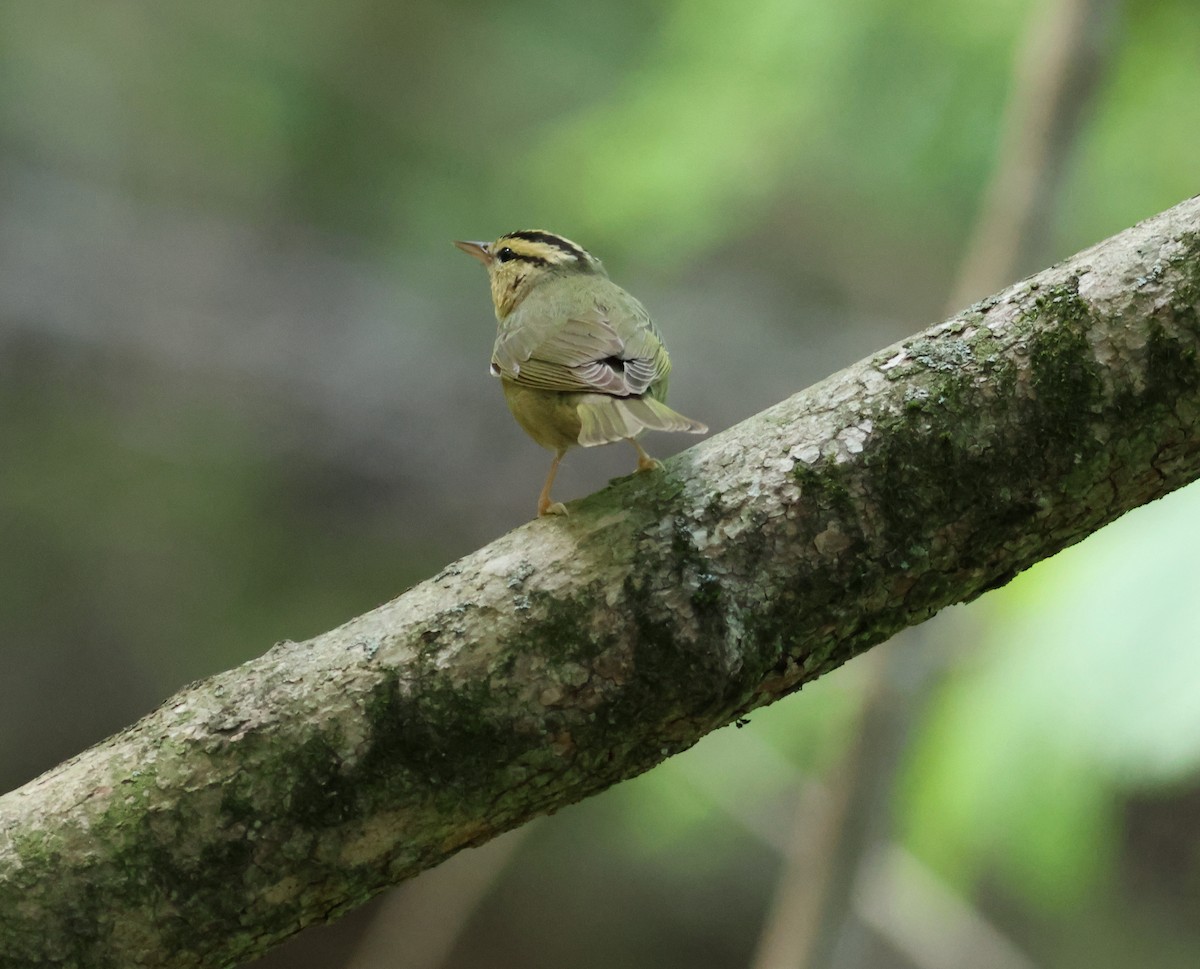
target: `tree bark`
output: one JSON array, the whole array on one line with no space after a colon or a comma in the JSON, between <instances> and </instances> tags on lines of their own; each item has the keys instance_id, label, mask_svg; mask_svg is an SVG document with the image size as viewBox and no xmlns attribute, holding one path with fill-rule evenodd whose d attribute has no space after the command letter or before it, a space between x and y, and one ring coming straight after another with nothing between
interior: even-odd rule
<instances>
[{"instance_id":1,"label":"tree bark","mask_svg":"<svg viewBox=\"0 0 1200 969\"><path fill-rule=\"evenodd\" d=\"M142 721L0 799L0 967L217 967L252 958L310 923L330 919L455 852L640 773L759 706L772 702L949 604L972 599L1123 514L1200 476L1200 196L1161 214L838 374L676 457L662 471L625 478L571 507L571 516L530 522L366 615L305 643L282 642L254 661L186 688Z\"/></svg>"}]
</instances>

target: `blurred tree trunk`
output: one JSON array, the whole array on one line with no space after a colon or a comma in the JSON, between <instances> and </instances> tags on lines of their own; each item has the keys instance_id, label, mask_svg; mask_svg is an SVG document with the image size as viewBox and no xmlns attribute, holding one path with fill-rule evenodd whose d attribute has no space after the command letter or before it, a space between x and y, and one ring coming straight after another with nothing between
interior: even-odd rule
<instances>
[{"instance_id":1,"label":"blurred tree trunk","mask_svg":"<svg viewBox=\"0 0 1200 969\"><path fill-rule=\"evenodd\" d=\"M530 522L391 602L307 643L280 643L259 659L185 689L139 723L0 799L0 966L222 966L252 957L312 922L331 919L381 890L473 844L646 770L711 731L787 694L946 605L974 598L1126 512L1200 477L1200 198L1190 200L840 373L670 461L663 472L628 478L573 506L569 518Z\"/></svg>"},{"instance_id":2,"label":"blurred tree trunk","mask_svg":"<svg viewBox=\"0 0 1200 969\"><path fill-rule=\"evenodd\" d=\"M1113 55L1113 36L1120 0L1057 0L1032 8L1026 33L1018 48L995 168L983 195L980 213L965 249L950 302L952 310L983 295L1022 272L1033 269L1047 257L1060 188L1071 152Z\"/></svg>"}]
</instances>

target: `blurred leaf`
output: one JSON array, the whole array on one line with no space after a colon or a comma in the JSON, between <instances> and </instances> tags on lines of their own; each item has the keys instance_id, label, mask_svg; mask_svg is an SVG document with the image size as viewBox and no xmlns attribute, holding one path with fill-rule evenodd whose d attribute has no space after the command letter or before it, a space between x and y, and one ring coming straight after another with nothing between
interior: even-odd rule
<instances>
[{"instance_id":1,"label":"blurred leaf","mask_svg":"<svg viewBox=\"0 0 1200 969\"><path fill-rule=\"evenodd\" d=\"M774 0L736 7L705 0L680 0L657 40L657 49L607 100L548 125L520 174L531 172L570 223L592 238L618 237L642 258L673 262L746 230L783 197L841 194L908 218L917 210L926 219L953 218L971 203L986 173L1004 93L1003 83L1022 0L992 5L988 16L967 17L961 4L938 1L917 8L891 0L863 0L846 8L813 0Z\"/></svg>"},{"instance_id":2,"label":"blurred leaf","mask_svg":"<svg viewBox=\"0 0 1200 969\"><path fill-rule=\"evenodd\" d=\"M949 678L916 745L905 812L909 836L920 853L964 887L993 865L1015 890L1044 905L1078 899L1107 869L1116 848L1113 806L1121 790L1174 782L1200 770L1200 609L1194 593L1200 586L1200 566L1193 551L1200 545L1200 488L1194 486L1167 499L1139 509L1079 545L1036 567L976 607L988 610L984 636L967 667Z\"/></svg>"}]
</instances>

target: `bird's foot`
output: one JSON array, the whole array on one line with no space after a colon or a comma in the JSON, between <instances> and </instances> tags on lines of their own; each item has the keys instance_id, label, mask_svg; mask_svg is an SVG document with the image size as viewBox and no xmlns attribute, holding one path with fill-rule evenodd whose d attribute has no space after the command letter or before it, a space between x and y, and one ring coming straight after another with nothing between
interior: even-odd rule
<instances>
[{"instance_id":1,"label":"bird's foot","mask_svg":"<svg viewBox=\"0 0 1200 969\"><path fill-rule=\"evenodd\" d=\"M655 470L660 470L663 466L661 462L649 455L636 439L631 437L627 439L637 452L638 458L636 471L641 472Z\"/></svg>"},{"instance_id":2,"label":"bird's foot","mask_svg":"<svg viewBox=\"0 0 1200 969\"><path fill-rule=\"evenodd\" d=\"M560 502L548 502L539 504L538 513L539 517L556 516L568 516L568 511L564 504Z\"/></svg>"}]
</instances>

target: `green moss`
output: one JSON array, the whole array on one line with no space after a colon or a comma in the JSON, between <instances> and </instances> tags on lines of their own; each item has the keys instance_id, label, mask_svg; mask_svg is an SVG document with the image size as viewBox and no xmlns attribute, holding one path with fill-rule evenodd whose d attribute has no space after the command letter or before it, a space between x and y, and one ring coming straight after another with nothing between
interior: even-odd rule
<instances>
[{"instance_id":1,"label":"green moss","mask_svg":"<svg viewBox=\"0 0 1200 969\"><path fill-rule=\"evenodd\" d=\"M594 614L587 601L602 594L597 585L590 589L579 591L574 600L574 605L565 604L553 594L535 590L528 595L528 610L539 617L538 622L529 626L521 631L520 643L504 643L504 652L513 658L522 654L531 654L543 657L554 663L572 662L586 665L607 649L613 637L597 636L585 622L585 617ZM584 597L580 605L580 594Z\"/></svg>"},{"instance_id":2,"label":"green moss","mask_svg":"<svg viewBox=\"0 0 1200 969\"><path fill-rule=\"evenodd\" d=\"M728 718L778 658L777 651L762 656L760 638L743 634L742 623L757 618L733 612L734 604L722 573L714 571L704 545L704 536L715 527L723 512L719 501L710 499L698 516L672 518L670 538L665 548L650 543L642 548L622 586L635 675L602 708L595 710L596 726L607 738L622 737L620 759L628 763L652 763L662 758L662 723L698 717ZM752 522L743 534L750 540L740 546L739 564L729 567L742 583L760 571L755 558L771 556L770 547L751 548L759 531ZM662 593L664 575L670 587L685 594L667 599ZM724 646L736 637L736 649ZM680 606L691 614L679 616Z\"/></svg>"},{"instance_id":3,"label":"green moss","mask_svg":"<svg viewBox=\"0 0 1200 969\"><path fill-rule=\"evenodd\" d=\"M696 591L692 594L691 599L694 606L699 613L720 615L720 610L725 599L725 595L719 579L710 573L701 573L697 578L698 585Z\"/></svg>"},{"instance_id":4,"label":"green moss","mask_svg":"<svg viewBox=\"0 0 1200 969\"><path fill-rule=\"evenodd\" d=\"M960 584L962 571L979 570L984 583L989 556L1039 514L1040 504L1029 483L1040 477L1052 480L1085 463L1099 447L1081 427L1094 419L1104 400L1104 385L1087 339L1091 312L1070 285L1040 292L1028 314L1014 322L1018 332L1027 332L1030 394L1018 392L1019 370L998 351L993 333L982 327L968 337L916 340L909 349L916 366L908 368L909 389L900 410L875 416L880 432L864 457L871 503L881 517L890 566L915 577L906 595L908 609L939 600ZM940 522L972 537L970 542L955 541L967 553L958 559L954 575L938 567ZM997 401L996 409L978 407L981 388Z\"/></svg>"},{"instance_id":5,"label":"green moss","mask_svg":"<svg viewBox=\"0 0 1200 969\"><path fill-rule=\"evenodd\" d=\"M723 637L726 623L725 606L727 598L720 579L711 572L708 560L698 548L691 529L709 527L715 524L716 519L706 523L694 525L680 515L673 519L670 549L671 573L681 588L690 589L689 598L695 615L705 634Z\"/></svg>"},{"instance_id":6,"label":"green moss","mask_svg":"<svg viewBox=\"0 0 1200 969\"><path fill-rule=\"evenodd\" d=\"M91 837L111 847L112 866L96 873L91 890L77 897L69 931L73 952L61 960L63 965L106 967L104 938L110 930L109 912L161 905L165 897L172 906L160 915L158 925L172 951L201 951L211 948L210 925L237 925L245 904L244 889L235 881L252 866L254 848L241 821L220 827L221 837L215 838L207 820L189 815L186 801L150 812L145 811L145 802L138 792L139 786L155 784L153 770L135 772L130 782L122 785L122 793L92 825ZM282 933L294 917L294 913L282 913L274 927ZM178 752L160 752L160 762L179 756ZM202 836L193 836L191 823L204 827ZM195 857L188 857L188 845L198 845ZM243 802L230 802L239 811L246 810ZM273 927L268 924L255 932L269 932Z\"/></svg>"},{"instance_id":7,"label":"green moss","mask_svg":"<svg viewBox=\"0 0 1200 969\"><path fill-rule=\"evenodd\" d=\"M857 600L867 594L867 568L866 507L857 475L852 479L844 466L829 457L811 463L797 462L792 469L793 480L798 484L805 513L796 523L804 531L795 540L820 547L823 533L837 533L845 545L828 557L817 570L801 570L761 591L761 607L743 618L747 636L743 647L763 671L782 675L795 672L795 665L802 662L806 679L839 665L855 653L862 602ZM820 635L799 642L796 631L802 627L821 629ZM800 689L803 679L791 688Z\"/></svg>"},{"instance_id":8,"label":"green moss","mask_svg":"<svg viewBox=\"0 0 1200 969\"><path fill-rule=\"evenodd\" d=\"M340 755L341 739L339 731L314 729L290 754L286 763L277 765L286 771L287 788L286 815L304 829L318 829L342 823L362 812L362 807L356 803L353 771L344 771Z\"/></svg>"},{"instance_id":9,"label":"green moss","mask_svg":"<svg viewBox=\"0 0 1200 969\"><path fill-rule=\"evenodd\" d=\"M1200 387L1200 360L1197 353L1197 344L1200 340L1200 320L1197 308L1200 304L1200 233L1185 233L1180 239L1183 248L1165 265L1156 263L1146 275L1137 281L1141 284L1159 283L1170 271L1174 277L1170 282L1172 296L1167 326L1158 318L1152 319L1148 325L1144 356L1145 375L1144 388L1138 392L1127 391L1115 397L1114 408L1118 414L1147 425L1176 422L1193 423L1197 418L1191 401ZM1148 436L1145 444L1139 449L1135 441L1133 447L1145 453L1127 455L1129 462L1153 461L1160 445ZM1152 409L1148 416L1144 412L1147 405Z\"/></svg>"},{"instance_id":10,"label":"green moss","mask_svg":"<svg viewBox=\"0 0 1200 969\"><path fill-rule=\"evenodd\" d=\"M713 492L709 497L704 509L703 516L703 520L711 522L719 521L723 519L725 512L721 494L717 492Z\"/></svg>"},{"instance_id":11,"label":"green moss","mask_svg":"<svg viewBox=\"0 0 1200 969\"><path fill-rule=\"evenodd\" d=\"M793 479L800 488L801 497L807 504L815 506L846 522L853 522L858 514L856 505L845 482L845 475L832 460L822 460L811 464L797 460L792 469Z\"/></svg>"},{"instance_id":12,"label":"green moss","mask_svg":"<svg viewBox=\"0 0 1200 969\"><path fill-rule=\"evenodd\" d=\"M1194 393L1200 385L1200 369L1195 342L1184 343L1168 336L1161 326L1156 323L1150 327L1146 348L1146 397L1155 404L1171 408L1180 397Z\"/></svg>"},{"instance_id":13,"label":"green moss","mask_svg":"<svg viewBox=\"0 0 1200 969\"><path fill-rule=\"evenodd\" d=\"M1089 429L1108 405L1104 377L1087 337L1095 319L1073 283L1040 289L1026 311L1001 336L969 319L905 345L906 358L888 369L888 376L908 383L899 407L870 414L876 428L850 479L832 460L796 464L792 472L818 531L832 523L853 542L850 550L818 576L793 576L786 589L770 591L780 611L748 620L754 636L772 639L785 657L790 651L789 626L795 616L818 617L829 637L806 644L805 670L826 668L893 632L898 624L887 607L892 596L897 614L931 609L965 592L969 596L1008 579L1013 570L996 568L997 552L1031 531L1046 507L1035 481L1059 481L1067 492L1095 476L1094 462L1109 459ZM889 589L856 567L859 538L877 540L900 579ZM1165 356L1158 367L1174 366L1174 384L1193 375L1192 359L1176 352ZM1013 338L1025 341L1028 368L1014 361L1006 348ZM849 591L859 599L857 610L842 609ZM942 559L946 547L956 550L952 569ZM994 400L994 407L979 407L981 392Z\"/></svg>"},{"instance_id":14,"label":"green moss","mask_svg":"<svg viewBox=\"0 0 1200 969\"><path fill-rule=\"evenodd\" d=\"M936 523L968 519L983 511L994 514L997 484L1009 470L1010 456L999 449L980 447L986 419L960 403L965 393L947 380L941 380L936 413L904 411L883 419L877 445L864 456L871 502L882 523L888 563L901 572L922 573L933 555L932 544ZM944 485L953 479L955 488Z\"/></svg>"},{"instance_id":15,"label":"green moss","mask_svg":"<svg viewBox=\"0 0 1200 969\"><path fill-rule=\"evenodd\" d=\"M1182 251L1171 260L1170 267L1177 277L1172 288L1171 316L1173 321L1183 332L1177 337L1170 335L1158 321L1151 322L1146 347L1146 397L1157 406L1172 408L1180 397L1192 394L1200 384L1200 362L1197 358L1197 342L1200 336L1200 233L1192 232L1181 235Z\"/></svg>"},{"instance_id":16,"label":"green moss","mask_svg":"<svg viewBox=\"0 0 1200 969\"><path fill-rule=\"evenodd\" d=\"M1095 360L1086 334L1095 324L1090 308L1070 287L1059 287L1045 292L1037 301L1038 310L1031 322L1036 324L1029 339L1030 381L1038 402L1031 414L1041 437L1048 441L1079 440L1081 426L1091 423L1102 408L1104 387L1099 364ZM1056 324L1047 326L1043 318L1047 313L1054 316Z\"/></svg>"},{"instance_id":17,"label":"green moss","mask_svg":"<svg viewBox=\"0 0 1200 969\"><path fill-rule=\"evenodd\" d=\"M364 709L370 730L367 752L347 774L347 784L357 792L365 810L377 809L400 798L412 775L418 786L438 792L436 798L449 819L465 810L486 791L498 770L519 757L530 743L511 724L493 719L498 703L488 683L474 680L452 685L436 675L418 678L411 684L402 685L394 674L389 674L377 685Z\"/></svg>"},{"instance_id":18,"label":"green moss","mask_svg":"<svg viewBox=\"0 0 1200 969\"><path fill-rule=\"evenodd\" d=\"M1174 298L1172 308L1176 317L1187 322L1194 333L1198 332L1197 308L1200 304L1200 232L1185 232L1179 237L1180 249L1169 261L1169 266L1177 276L1177 281L1173 288Z\"/></svg>"},{"instance_id":19,"label":"green moss","mask_svg":"<svg viewBox=\"0 0 1200 969\"><path fill-rule=\"evenodd\" d=\"M931 394L927 389L920 387L911 387L906 390L904 397L904 407L910 412L918 412L926 409L931 398Z\"/></svg>"}]
</instances>

